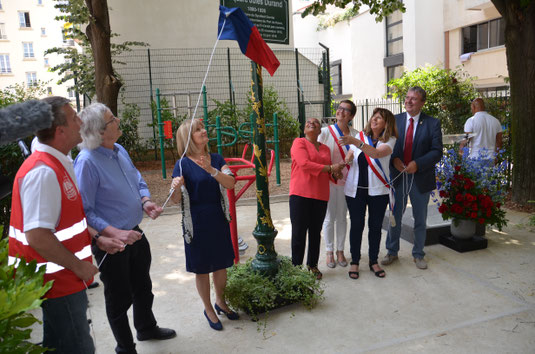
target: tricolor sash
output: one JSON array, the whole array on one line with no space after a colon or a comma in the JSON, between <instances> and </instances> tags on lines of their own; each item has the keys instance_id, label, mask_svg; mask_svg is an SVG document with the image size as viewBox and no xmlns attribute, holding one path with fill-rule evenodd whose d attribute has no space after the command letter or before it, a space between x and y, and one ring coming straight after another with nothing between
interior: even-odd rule
<instances>
[{"instance_id":1,"label":"tricolor sash","mask_svg":"<svg viewBox=\"0 0 535 354\"><path fill-rule=\"evenodd\" d=\"M394 203L395 205L394 189L390 182L390 178L386 174L383 169L379 159L371 159L368 155L364 153L364 155L372 171L377 177L389 190L389 207L390 215L389 217L392 227L395 227L395 221L393 213ZM370 136L365 136L362 130L359 135L361 141L366 141L370 146L374 146L372 140ZM380 169L381 173L378 173Z\"/></svg>"},{"instance_id":2,"label":"tricolor sash","mask_svg":"<svg viewBox=\"0 0 535 354\"><path fill-rule=\"evenodd\" d=\"M334 124L335 129L331 128L334 126L328 126L328 128L335 141L335 144L338 148L343 160L344 160L345 163L346 153L349 151L350 147L349 145L345 145L343 148L339 143L338 145L338 139L344 135L340 128L339 128L337 124ZM349 170L350 166L346 164L347 169Z\"/></svg>"}]
</instances>

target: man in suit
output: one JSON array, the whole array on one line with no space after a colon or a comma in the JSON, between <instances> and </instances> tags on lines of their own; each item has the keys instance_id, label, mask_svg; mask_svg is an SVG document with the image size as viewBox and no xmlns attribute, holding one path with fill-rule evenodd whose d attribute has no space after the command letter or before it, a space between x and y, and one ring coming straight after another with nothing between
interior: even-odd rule
<instances>
[{"instance_id":1,"label":"man in suit","mask_svg":"<svg viewBox=\"0 0 535 354\"><path fill-rule=\"evenodd\" d=\"M421 112L426 100L426 92L419 85L409 89L406 95L405 104L406 112L396 115L396 121L399 137L395 144L393 153L391 157L391 178L394 182L395 192L395 201L394 214L396 225L389 230L386 241L387 254L382 261L382 265L388 265L398 259L399 243L402 223L401 219L406 206L408 197L410 197L414 221L414 244L412 253L417 269L427 269L427 264L424 258L425 254L423 250L426 237L426 231L427 209L429 201L430 193L436 187L435 166L441 159L443 152L441 126L440 121Z\"/></svg>"}]
</instances>

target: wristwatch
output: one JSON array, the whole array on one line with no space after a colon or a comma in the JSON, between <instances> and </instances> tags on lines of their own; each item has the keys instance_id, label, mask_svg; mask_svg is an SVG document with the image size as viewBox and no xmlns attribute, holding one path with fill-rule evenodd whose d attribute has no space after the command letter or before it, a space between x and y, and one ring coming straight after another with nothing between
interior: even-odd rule
<instances>
[{"instance_id":1,"label":"wristwatch","mask_svg":"<svg viewBox=\"0 0 535 354\"><path fill-rule=\"evenodd\" d=\"M95 241L98 240L99 237L101 237L101 234L97 232L94 236Z\"/></svg>"},{"instance_id":2,"label":"wristwatch","mask_svg":"<svg viewBox=\"0 0 535 354\"><path fill-rule=\"evenodd\" d=\"M361 140L361 144L357 147L360 149L364 146L365 143L362 141Z\"/></svg>"}]
</instances>

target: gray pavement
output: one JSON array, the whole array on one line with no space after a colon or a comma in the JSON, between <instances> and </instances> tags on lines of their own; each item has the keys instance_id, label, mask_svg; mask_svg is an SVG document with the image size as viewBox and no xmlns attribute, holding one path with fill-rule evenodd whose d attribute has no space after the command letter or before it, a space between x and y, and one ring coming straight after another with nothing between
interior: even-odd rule
<instances>
[{"instance_id":1,"label":"gray pavement","mask_svg":"<svg viewBox=\"0 0 535 354\"><path fill-rule=\"evenodd\" d=\"M325 300L310 311L297 304L271 312L264 332L244 314L238 322L221 318L225 330L218 332L211 329L203 315L203 307L195 288L194 275L185 271L183 243L180 231L180 219L176 208L171 207L156 221L145 219L141 225L150 241L153 259L151 273L155 298L153 310L160 326L174 328L179 335L172 340L139 342L137 346L138 353L281 353L286 351L294 353L355 353L360 352L383 353L535 353L535 232L524 225L528 220L528 214L509 212L510 225L501 232L494 230L487 231L488 249L461 254L440 245L426 246L429 270L418 270L411 259L411 243L401 240L400 260L385 268L387 275L385 279L376 278L367 268L367 239L363 240L360 279L352 280L347 276L348 267L326 268L322 241L320 268L324 275ZM90 303L89 315L93 323L93 333L98 353L114 353L115 342L105 315L103 290L102 286L88 291ZM290 239L291 231L287 198L273 198L271 206L272 217L279 234L275 242L276 251L282 255L290 255ZM237 209L239 234L250 246L242 260L254 257L256 243L252 234L256 221L256 204L241 202ZM41 327L36 325L32 336L36 342L41 340ZM380 257L384 255L384 239L387 234L383 231ZM349 257L349 241L347 237L345 254ZM40 318L40 311L34 313Z\"/></svg>"}]
</instances>

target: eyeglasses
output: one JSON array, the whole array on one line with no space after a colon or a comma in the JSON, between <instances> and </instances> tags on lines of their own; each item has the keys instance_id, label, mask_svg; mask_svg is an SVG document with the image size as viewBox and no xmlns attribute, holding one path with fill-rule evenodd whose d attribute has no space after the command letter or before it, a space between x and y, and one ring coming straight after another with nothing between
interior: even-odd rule
<instances>
[{"instance_id":1,"label":"eyeglasses","mask_svg":"<svg viewBox=\"0 0 535 354\"><path fill-rule=\"evenodd\" d=\"M351 109L340 106L336 109L339 110L341 110L346 112L350 114L351 114Z\"/></svg>"},{"instance_id":2,"label":"eyeglasses","mask_svg":"<svg viewBox=\"0 0 535 354\"><path fill-rule=\"evenodd\" d=\"M117 117L113 116L112 115L112 119L109 121L105 123L105 128L110 124L117 121L118 124L119 120Z\"/></svg>"}]
</instances>

